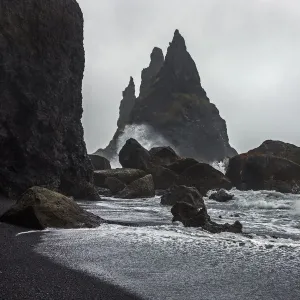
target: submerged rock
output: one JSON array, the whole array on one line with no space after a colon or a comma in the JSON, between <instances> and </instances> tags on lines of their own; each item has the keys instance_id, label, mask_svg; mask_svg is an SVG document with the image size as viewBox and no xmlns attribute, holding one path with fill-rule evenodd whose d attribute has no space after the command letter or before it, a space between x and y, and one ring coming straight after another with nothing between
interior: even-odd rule
<instances>
[{"instance_id":1,"label":"submerged rock","mask_svg":"<svg viewBox=\"0 0 300 300\"><path fill-rule=\"evenodd\" d=\"M50 227L55 228L81 228L86 227L90 228L99 226L103 221L101 218L81 208L74 200L56 192L51 191L45 188L37 187L32 187L26 191L13 207L10 208L5 214L0 217L0 222L4 222L28 228L40 230Z\"/></svg>"},{"instance_id":2,"label":"submerged rock","mask_svg":"<svg viewBox=\"0 0 300 300\"><path fill-rule=\"evenodd\" d=\"M209 199L210 199L220 202L226 202L233 199L234 195L230 194L224 189L221 189L216 192L212 193L209 197Z\"/></svg>"},{"instance_id":3,"label":"submerged rock","mask_svg":"<svg viewBox=\"0 0 300 300\"><path fill-rule=\"evenodd\" d=\"M145 198L154 197L155 195L154 183L153 180L152 175L149 174L144 177L138 179L134 181L127 186L120 192L115 196L118 198L132 199L135 198Z\"/></svg>"},{"instance_id":4,"label":"submerged rock","mask_svg":"<svg viewBox=\"0 0 300 300\"><path fill-rule=\"evenodd\" d=\"M90 154L89 157L92 163L94 170L102 170L111 169L111 166L109 160L99 155L95 154Z\"/></svg>"},{"instance_id":5,"label":"submerged rock","mask_svg":"<svg viewBox=\"0 0 300 300\"><path fill-rule=\"evenodd\" d=\"M187 227L200 227L212 233L229 232L238 233L242 233L242 224L238 221L236 221L231 225L227 223L223 224L219 224L211 221L210 216L208 215L206 207L198 208L188 203L184 202L178 202L172 207L171 211L173 215L173 221L179 221L183 223Z\"/></svg>"},{"instance_id":6,"label":"submerged rock","mask_svg":"<svg viewBox=\"0 0 300 300\"><path fill-rule=\"evenodd\" d=\"M0 96L1 100L0 123L1 158L0 163L0 192L12 198L16 198L32 186L44 186L78 198L97 198L98 195L93 187L93 173L92 166L87 154L83 136L83 128L81 123L82 113L82 83L85 60L83 42L83 18L82 13L76 1L72 0L53 0L49 1L35 0L19 1L1 0L0 37Z\"/></svg>"}]
</instances>

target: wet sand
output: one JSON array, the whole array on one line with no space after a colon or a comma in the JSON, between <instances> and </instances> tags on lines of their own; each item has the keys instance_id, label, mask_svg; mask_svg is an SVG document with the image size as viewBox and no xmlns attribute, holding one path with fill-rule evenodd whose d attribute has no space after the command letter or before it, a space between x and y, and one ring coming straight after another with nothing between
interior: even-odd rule
<instances>
[{"instance_id":1,"label":"wet sand","mask_svg":"<svg viewBox=\"0 0 300 300\"><path fill-rule=\"evenodd\" d=\"M99 280L80 272L74 271L62 266L58 265L46 258L41 256L33 251L34 246L39 242L40 234L38 233L27 234L16 236L19 232L25 232L26 229L2 223L0 224L0 299L11 300L41 299L45 300L49 299L72 300L80 299L119 300L131 300L139 298L117 287ZM13 203L12 201L0 198L0 215L8 209Z\"/></svg>"}]
</instances>

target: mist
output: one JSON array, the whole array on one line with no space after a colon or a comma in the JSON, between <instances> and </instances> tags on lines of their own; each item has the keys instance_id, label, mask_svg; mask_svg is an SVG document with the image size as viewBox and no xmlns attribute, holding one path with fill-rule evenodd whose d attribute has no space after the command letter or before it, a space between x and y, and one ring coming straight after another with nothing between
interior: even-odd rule
<instances>
[{"instance_id":1,"label":"mist","mask_svg":"<svg viewBox=\"0 0 300 300\"><path fill-rule=\"evenodd\" d=\"M300 1L262 0L187 0L183 2L179 0L151 1L127 0L78 0L84 13L85 23L85 38L86 64L83 88L83 105L84 109L83 124L88 152L92 152L107 145L115 132L122 92L129 82L130 75L134 77L137 95L139 90L141 70L149 64L149 57L153 47L158 46L166 53L167 47L172 38L174 31L177 27L186 40L187 47L198 68L202 84L212 102L216 104L222 117L226 120L230 142L239 152L246 151L257 146L266 139L278 139L300 145L300 137L298 129L300 125L299 113L300 109L299 97L300 93L300 38L298 30L300 21Z\"/></svg>"}]
</instances>

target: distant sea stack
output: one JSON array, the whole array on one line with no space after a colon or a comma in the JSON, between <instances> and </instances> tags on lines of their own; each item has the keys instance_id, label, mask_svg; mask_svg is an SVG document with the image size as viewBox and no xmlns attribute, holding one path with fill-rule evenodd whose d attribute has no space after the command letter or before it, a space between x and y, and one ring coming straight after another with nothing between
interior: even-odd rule
<instances>
[{"instance_id":1,"label":"distant sea stack","mask_svg":"<svg viewBox=\"0 0 300 300\"><path fill-rule=\"evenodd\" d=\"M151 61L149 67L143 70L139 97L136 100L128 119L127 125L138 124L145 124L150 126L174 147L179 155L186 157L192 157L198 160L206 162L219 161L237 154L236 150L230 146L227 131L226 122L222 119L216 106L210 102L201 84L200 78L195 63L187 50L184 38L181 35L176 29L173 39L168 48L165 60L161 49L155 47L151 55ZM110 159L112 154L116 152L116 147L113 149L112 145L116 146L116 141L123 131L124 127L124 122L121 128L119 125L117 131L109 146L105 149L98 152ZM120 109L120 119L122 112ZM128 111L125 112L127 117Z\"/></svg>"},{"instance_id":2,"label":"distant sea stack","mask_svg":"<svg viewBox=\"0 0 300 300\"><path fill-rule=\"evenodd\" d=\"M81 123L82 111L82 82L85 61L83 43L83 16L78 4L75 0L26 0L1 0L0 7L0 138L1 145L0 150L0 192L10 197L16 197L32 186L43 186L79 198L96 197L92 183L93 179L92 165L87 155L86 148L83 138L83 128Z\"/></svg>"}]
</instances>

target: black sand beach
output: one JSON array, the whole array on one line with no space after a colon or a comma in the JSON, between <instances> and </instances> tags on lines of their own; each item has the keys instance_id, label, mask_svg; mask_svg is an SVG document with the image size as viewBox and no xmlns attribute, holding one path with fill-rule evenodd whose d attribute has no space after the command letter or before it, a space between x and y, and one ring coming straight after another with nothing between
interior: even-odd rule
<instances>
[{"instance_id":1,"label":"black sand beach","mask_svg":"<svg viewBox=\"0 0 300 300\"><path fill-rule=\"evenodd\" d=\"M6 224L0 222L0 238L1 242L0 253L0 300L29 299L62 299L90 299L113 300L140 299L135 296L128 293L116 287L93 278L82 273L71 270L56 264L34 252L33 247L39 240L40 234L37 233L21 235L16 237L17 233L25 231L24 229ZM0 199L0 215L14 202L4 199Z\"/></svg>"}]
</instances>

